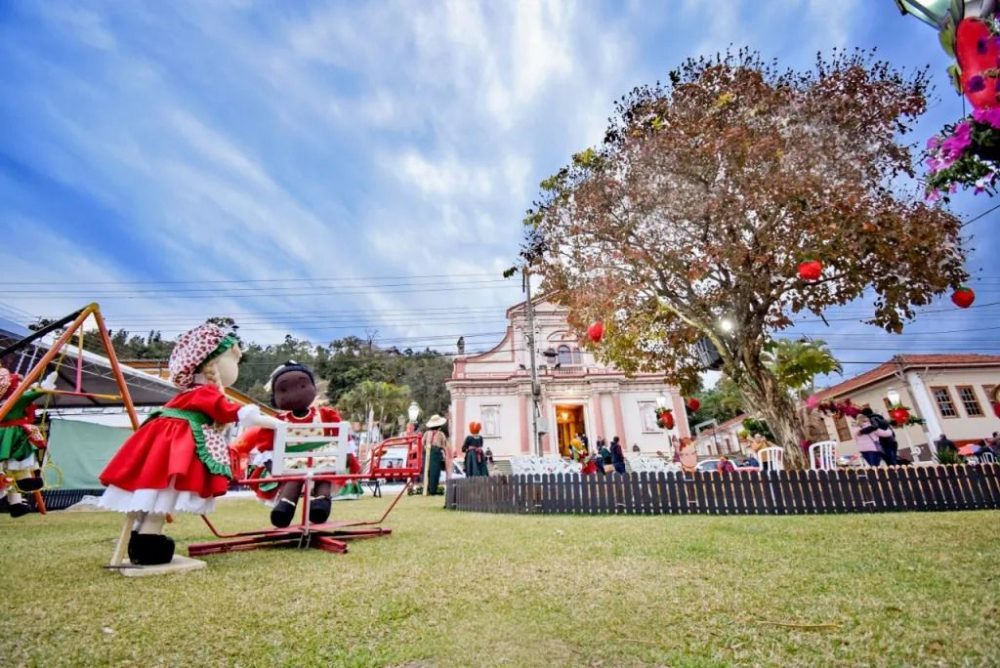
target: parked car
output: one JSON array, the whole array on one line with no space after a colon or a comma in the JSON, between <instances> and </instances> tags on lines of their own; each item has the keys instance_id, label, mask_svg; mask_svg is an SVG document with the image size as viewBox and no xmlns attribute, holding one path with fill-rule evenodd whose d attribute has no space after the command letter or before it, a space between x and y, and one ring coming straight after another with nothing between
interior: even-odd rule
<instances>
[{"instance_id":1,"label":"parked car","mask_svg":"<svg viewBox=\"0 0 1000 668\"><path fill-rule=\"evenodd\" d=\"M716 472L718 469L718 465L721 459L715 458L703 460L697 464L696 471L703 472ZM730 462L736 470L745 471L755 471L759 470L759 467L749 466L742 466L737 462L731 459Z\"/></svg>"}]
</instances>

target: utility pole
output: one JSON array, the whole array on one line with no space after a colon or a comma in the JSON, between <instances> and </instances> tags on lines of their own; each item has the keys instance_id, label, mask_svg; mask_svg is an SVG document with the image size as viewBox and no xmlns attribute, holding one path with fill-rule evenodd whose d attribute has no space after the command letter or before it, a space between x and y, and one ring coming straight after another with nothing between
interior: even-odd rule
<instances>
[{"instance_id":1,"label":"utility pole","mask_svg":"<svg viewBox=\"0 0 1000 668\"><path fill-rule=\"evenodd\" d=\"M526 310L528 330L527 336L528 350L530 362L532 412L532 443L535 456L541 456L540 437L538 430L539 402L541 391L537 376L534 319L530 281L530 272L527 264L522 268L523 284L527 296L526 305Z\"/></svg>"}]
</instances>

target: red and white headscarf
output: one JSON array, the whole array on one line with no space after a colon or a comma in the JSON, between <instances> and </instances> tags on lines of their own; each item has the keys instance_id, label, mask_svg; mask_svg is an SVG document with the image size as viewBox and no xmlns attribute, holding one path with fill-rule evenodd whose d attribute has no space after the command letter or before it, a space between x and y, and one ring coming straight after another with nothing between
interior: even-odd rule
<instances>
[{"instance_id":1,"label":"red and white headscarf","mask_svg":"<svg viewBox=\"0 0 1000 668\"><path fill-rule=\"evenodd\" d=\"M181 388L189 388L194 385L194 377L206 363L216 358L236 344L235 336L226 334L222 328L212 323L205 323L187 332L179 337L170 356L168 367L171 382Z\"/></svg>"}]
</instances>

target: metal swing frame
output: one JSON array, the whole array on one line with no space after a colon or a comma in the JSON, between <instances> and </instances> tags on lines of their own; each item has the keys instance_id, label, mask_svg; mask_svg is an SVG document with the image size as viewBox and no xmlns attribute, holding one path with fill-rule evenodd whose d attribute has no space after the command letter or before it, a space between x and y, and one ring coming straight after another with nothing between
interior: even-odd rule
<instances>
[{"instance_id":1,"label":"metal swing frame","mask_svg":"<svg viewBox=\"0 0 1000 668\"><path fill-rule=\"evenodd\" d=\"M0 351L0 358L19 351L38 340L64 327L64 331L28 372L12 395L0 407L0 422L4 419L20 398L41 378L49 364L53 362L74 335L78 337L82 351L83 324L92 315L98 327L99 338L109 362L120 395L96 395L82 391L82 352L78 353L75 391L49 390L48 394L60 394L122 400L134 432L139 428L139 421L122 371L98 303L92 303L34 332ZM41 514L47 514L42 494L40 490L33 493L36 506ZM44 454L39 465L44 463Z\"/></svg>"}]
</instances>

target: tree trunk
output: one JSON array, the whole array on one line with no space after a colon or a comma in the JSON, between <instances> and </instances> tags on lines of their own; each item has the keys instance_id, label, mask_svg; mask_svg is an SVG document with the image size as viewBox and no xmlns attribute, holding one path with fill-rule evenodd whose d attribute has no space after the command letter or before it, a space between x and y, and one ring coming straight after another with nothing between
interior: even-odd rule
<instances>
[{"instance_id":1,"label":"tree trunk","mask_svg":"<svg viewBox=\"0 0 1000 668\"><path fill-rule=\"evenodd\" d=\"M780 385L774 376L759 360L759 354L743 355L744 365L743 373L737 382L747 406L751 412L756 412L765 420L774 435L778 445L784 449L784 461L786 469L804 469L807 463L800 444L805 436L805 426L793 400Z\"/></svg>"}]
</instances>

